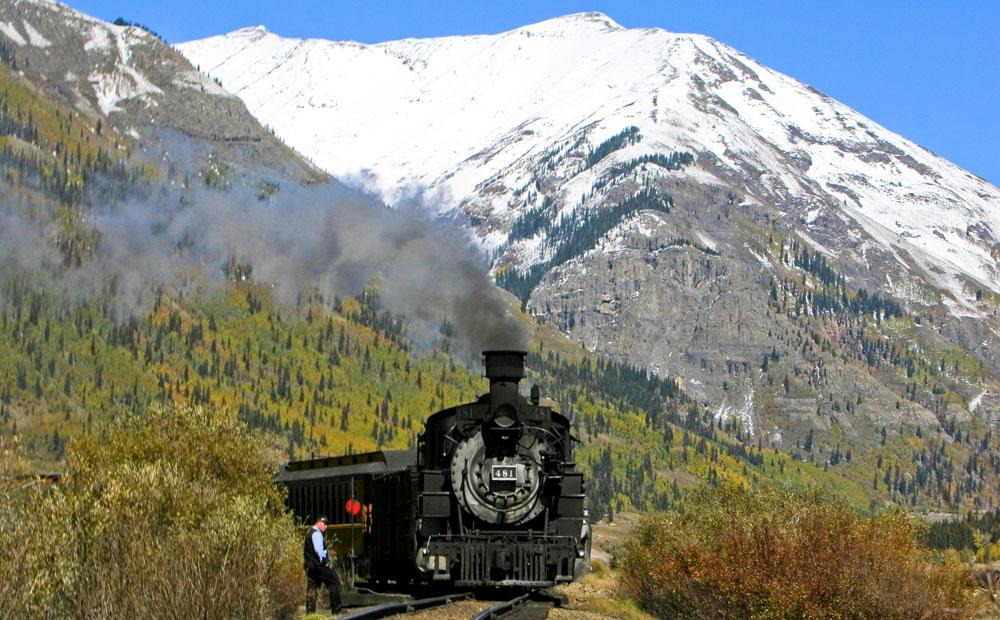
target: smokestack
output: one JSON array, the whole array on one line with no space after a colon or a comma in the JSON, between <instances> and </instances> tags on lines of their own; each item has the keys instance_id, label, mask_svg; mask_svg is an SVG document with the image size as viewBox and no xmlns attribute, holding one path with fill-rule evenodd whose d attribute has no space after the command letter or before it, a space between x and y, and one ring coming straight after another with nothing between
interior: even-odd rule
<instances>
[{"instance_id":1,"label":"smokestack","mask_svg":"<svg viewBox=\"0 0 1000 620\"><path fill-rule=\"evenodd\" d=\"M510 350L491 350L483 352L486 376L490 381L490 394L494 407L506 403L516 407L519 398L518 383L524 376L524 359L527 355L526 351Z\"/></svg>"},{"instance_id":2,"label":"smokestack","mask_svg":"<svg viewBox=\"0 0 1000 620\"><path fill-rule=\"evenodd\" d=\"M491 385L497 382L512 382L516 385L524 376L524 359L527 355L526 351L510 350L491 350L483 352L486 375L491 381Z\"/></svg>"}]
</instances>

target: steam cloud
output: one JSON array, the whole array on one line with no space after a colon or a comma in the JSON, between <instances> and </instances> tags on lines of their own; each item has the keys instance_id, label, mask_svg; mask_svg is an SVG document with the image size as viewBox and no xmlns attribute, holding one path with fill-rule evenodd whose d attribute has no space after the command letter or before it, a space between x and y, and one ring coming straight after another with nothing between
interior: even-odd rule
<instances>
[{"instance_id":1,"label":"steam cloud","mask_svg":"<svg viewBox=\"0 0 1000 620\"><path fill-rule=\"evenodd\" d=\"M404 317L410 338L422 343L436 337L441 320L449 320L468 354L494 348L525 348L526 337L520 323L509 313L506 300L487 278L485 262L461 232L431 221L414 209L393 210L334 181L318 187L284 186L274 198L262 202L251 189L199 190L181 199L178 192L163 190L157 196L114 208L94 208L87 219L100 238L94 254L84 267L73 269L58 268L60 257L53 247L54 230L44 231L5 206L0 209L0 275L38 269L59 274L58 279L67 291L84 298L98 290L112 297L123 310L139 314L148 307L154 289L162 285L184 290L203 284L218 285L226 280L222 267L231 258L252 266L252 279L272 285L279 300L290 303L302 290L316 289L326 296L355 294L375 276L379 276L385 308Z\"/></svg>"}]
</instances>

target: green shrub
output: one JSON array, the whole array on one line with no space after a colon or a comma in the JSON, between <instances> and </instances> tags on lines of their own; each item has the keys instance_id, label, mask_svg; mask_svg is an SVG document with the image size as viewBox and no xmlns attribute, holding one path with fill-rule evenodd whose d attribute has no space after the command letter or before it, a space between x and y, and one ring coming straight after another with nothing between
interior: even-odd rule
<instances>
[{"instance_id":1,"label":"green shrub","mask_svg":"<svg viewBox=\"0 0 1000 620\"><path fill-rule=\"evenodd\" d=\"M843 504L829 502L816 494L798 494L774 490L755 491L727 488L701 490L682 513L670 512L648 516L627 544L621 566L623 593L651 613L666 618L968 618L979 604L969 570L953 555L936 564L919 542L921 524L903 514L887 514L869 518L860 517Z\"/></svg>"},{"instance_id":2,"label":"green shrub","mask_svg":"<svg viewBox=\"0 0 1000 620\"><path fill-rule=\"evenodd\" d=\"M274 486L259 443L229 416L192 408L165 407L106 429L102 434L85 436L71 444L63 486L19 493L0 515L0 543L23 547L20 557L2 556L0 580L19 577L33 586L17 597L0 587L0 609L15 610L13 616L114 617L270 618L291 616L304 589L298 540L292 519L284 513L282 498Z\"/></svg>"},{"instance_id":3,"label":"green shrub","mask_svg":"<svg viewBox=\"0 0 1000 620\"><path fill-rule=\"evenodd\" d=\"M16 444L0 439L0 618L42 617L48 601L52 598L56 585L51 577L53 567L59 559L57 551L49 546L55 534L43 527L45 517L58 512L64 505L60 494L54 493L28 476L29 471L23 461L21 451Z\"/></svg>"}]
</instances>

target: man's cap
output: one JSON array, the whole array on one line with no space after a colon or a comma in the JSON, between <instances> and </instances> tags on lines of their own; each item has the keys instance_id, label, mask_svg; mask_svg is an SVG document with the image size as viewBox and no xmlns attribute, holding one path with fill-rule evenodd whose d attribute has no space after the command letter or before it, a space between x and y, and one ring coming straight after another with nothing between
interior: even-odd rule
<instances>
[{"instance_id":1,"label":"man's cap","mask_svg":"<svg viewBox=\"0 0 1000 620\"><path fill-rule=\"evenodd\" d=\"M317 522L321 522L325 524L329 524L329 519L325 516L322 516L318 517Z\"/></svg>"}]
</instances>

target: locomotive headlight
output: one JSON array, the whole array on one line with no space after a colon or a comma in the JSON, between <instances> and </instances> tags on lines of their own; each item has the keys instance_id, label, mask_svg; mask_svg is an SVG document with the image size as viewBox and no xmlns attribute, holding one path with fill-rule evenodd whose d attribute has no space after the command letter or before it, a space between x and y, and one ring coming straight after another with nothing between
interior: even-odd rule
<instances>
[{"instance_id":1,"label":"locomotive headlight","mask_svg":"<svg viewBox=\"0 0 1000 620\"><path fill-rule=\"evenodd\" d=\"M493 418L493 423L498 427L506 429L511 427L517 422L517 414L513 407L507 405L498 406Z\"/></svg>"}]
</instances>

